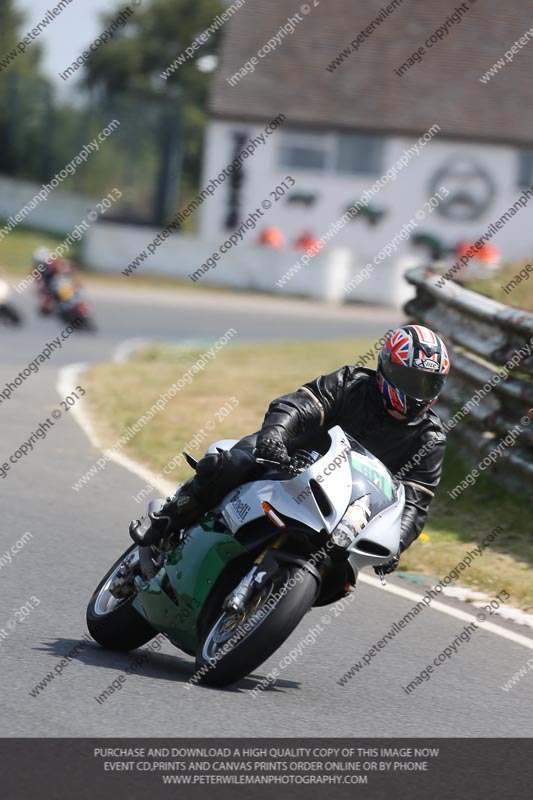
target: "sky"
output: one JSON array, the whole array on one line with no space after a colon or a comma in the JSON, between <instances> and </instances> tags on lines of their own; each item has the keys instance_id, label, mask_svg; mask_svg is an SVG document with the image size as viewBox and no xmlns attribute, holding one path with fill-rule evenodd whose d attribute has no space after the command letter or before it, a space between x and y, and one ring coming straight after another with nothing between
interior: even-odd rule
<instances>
[{"instance_id":1,"label":"sky","mask_svg":"<svg viewBox=\"0 0 533 800\"><path fill-rule=\"evenodd\" d=\"M119 8L123 4L118 0L72 0L71 4L64 8L60 15L41 33L38 40L43 50L43 71L59 86L66 86L59 76L80 54L86 45L92 42L105 29L100 20L101 13ZM46 16L47 11L57 6L56 0L16 0L16 6L26 14L26 20L21 28L22 32L29 31ZM77 79L74 75L68 82L70 88L74 85Z\"/></svg>"}]
</instances>

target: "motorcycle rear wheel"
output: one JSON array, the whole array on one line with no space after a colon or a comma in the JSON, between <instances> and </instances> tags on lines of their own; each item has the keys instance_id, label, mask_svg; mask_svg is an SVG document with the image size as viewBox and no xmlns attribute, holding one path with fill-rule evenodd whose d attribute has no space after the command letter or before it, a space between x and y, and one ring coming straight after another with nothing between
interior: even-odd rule
<instances>
[{"instance_id":1,"label":"motorcycle rear wheel","mask_svg":"<svg viewBox=\"0 0 533 800\"><path fill-rule=\"evenodd\" d=\"M155 637L156 632L142 616L132 606L135 594L123 599L118 599L111 594L110 587L118 571L126 559L131 556L136 557L137 545L132 545L115 563L100 582L94 592L88 604L86 617L88 630L95 641L106 649L122 651L129 651L140 647Z\"/></svg>"},{"instance_id":2,"label":"motorcycle rear wheel","mask_svg":"<svg viewBox=\"0 0 533 800\"><path fill-rule=\"evenodd\" d=\"M19 312L12 306L8 304L0 305L0 321L7 325L19 326L22 322L22 318Z\"/></svg>"},{"instance_id":3,"label":"motorcycle rear wheel","mask_svg":"<svg viewBox=\"0 0 533 800\"><path fill-rule=\"evenodd\" d=\"M297 566L282 566L275 575L250 598L246 608L240 615L228 610L221 610L222 597L218 612L202 638L197 652L195 676L200 683L221 687L234 683L249 674L265 661L278 649L294 630L312 605L318 593L318 581L309 571ZM244 628L246 622L251 630Z\"/></svg>"}]
</instances>

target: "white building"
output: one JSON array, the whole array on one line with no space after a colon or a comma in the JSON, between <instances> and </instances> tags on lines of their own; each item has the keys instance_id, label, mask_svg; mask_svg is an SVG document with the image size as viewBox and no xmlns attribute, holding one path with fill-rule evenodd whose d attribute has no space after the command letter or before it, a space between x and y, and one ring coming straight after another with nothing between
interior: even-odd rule
<instances>
[{"instance_id":1,"label":"white building","mask_svg":"<svg viewBox=\"0 0 533 800\"><path fill-rule=\"evenodd\" d=\"M484 83L479 79L524 32L518 0L506 4L504 14L497 0L488 0L452 19L457 3L355 3L351 0L307 5L308 13L289 14L284 0L272 0L240 11L226 24L220 61L210 102L211 120L207 134L203 185L229 165L247 141L262 134L270 121L284 113L285 123L243 162L240 186L228 180L200 209L200 234L210 238L227 236L247 214L261 205L289 174L296 184L264 214L259 227L276 226L288 242L282 259L299 257L290 248L298 236L309 229L318 238L369 190L374 194L368 205L369 214L362 213L343 227L325 247L321 260L336 250L349 254L349 275L374 262L372 275L351 294L350 299L399 302L406 298L400 272L413 259L427 259L427 251L414 246L415 237L430 237L446 247L480 239L533 183L532 123L533 113L531 74L533 47L525 47L507 67ZM508 219L491 238L506 260L532 257L533 247L531 212L528 203ZM399 78L397 70L419 46L426 52ZM449 193L431 212L427 204L443 185ZM403 164L375 192L375 185L404 155ZM258 231L249 231L239 248L253 245ZM445 40L429 38L446 23L448 30ZM411 219L407 238L399 238ZM381 253L383 247L392 251L390 258Z\"/></svg>"}]
</instances>

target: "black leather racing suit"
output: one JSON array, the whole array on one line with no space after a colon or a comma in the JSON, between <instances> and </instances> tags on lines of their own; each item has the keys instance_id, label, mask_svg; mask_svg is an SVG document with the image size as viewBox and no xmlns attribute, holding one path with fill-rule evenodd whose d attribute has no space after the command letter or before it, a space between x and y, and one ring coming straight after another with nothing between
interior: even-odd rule
<instances>
[{"instance_id":1,"label":"black leather racing suit","mask_svg":"<svg viewBox=\"0 0 533 800\"><path fill-rule=\"evenodd\" d=\"M260 432L244 438L230 451L219 456L209 455L199 462L196 475L191 484L192 493L204 507L214 507L232 488L261 475L252 455L257 438L274 429L286 443L289 454L301 447L312 449L324 441L327 429L337 425L356 439L385 464L390 471L404 484L406 500L401 529L401 551L405 550L420 534L427 518L429 506L441 477L446 439L440 419L432 409L413 421L396 420L385 409L377 385L375 371L365 368L346 366L337 371L309 382L295 392L280 397L271 402Z\"/></svg>"}]
</instances>

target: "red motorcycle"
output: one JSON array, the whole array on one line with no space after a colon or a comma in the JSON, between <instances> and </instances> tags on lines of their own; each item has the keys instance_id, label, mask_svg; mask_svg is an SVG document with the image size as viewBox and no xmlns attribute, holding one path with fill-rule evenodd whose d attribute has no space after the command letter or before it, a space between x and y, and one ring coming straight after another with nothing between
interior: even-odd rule
<instances>
[{"instance_id":1,"label":"red motorcycle","mask_svg":"<svg viewBox=\"0 0 533 800\"><path fill-rule=\"evenodd\" d=\"M63 321L76 327L76 329L94 332L96 327L89 305L80 287L76 285L71 275L59 274L50 281L49 292L53 300L53 306L51 310Z\"/></svg>"},{"instance_id":2,"label":"red motorcycle","mask_svg":"<svg viewBox=\"0 0 533 800\"><path fill-rule=\"evenodd\" d=\"M40 303L38 312L43 315L55 314L64 322L75 325L77 330L95 331L96 329L91 310L82 290L75 276L75 264L65 259L53 258L51 253L44 248L39 248L34 254L33 258L35 266L39 273L37 288Z\"/></svg>"}]
</instances>

